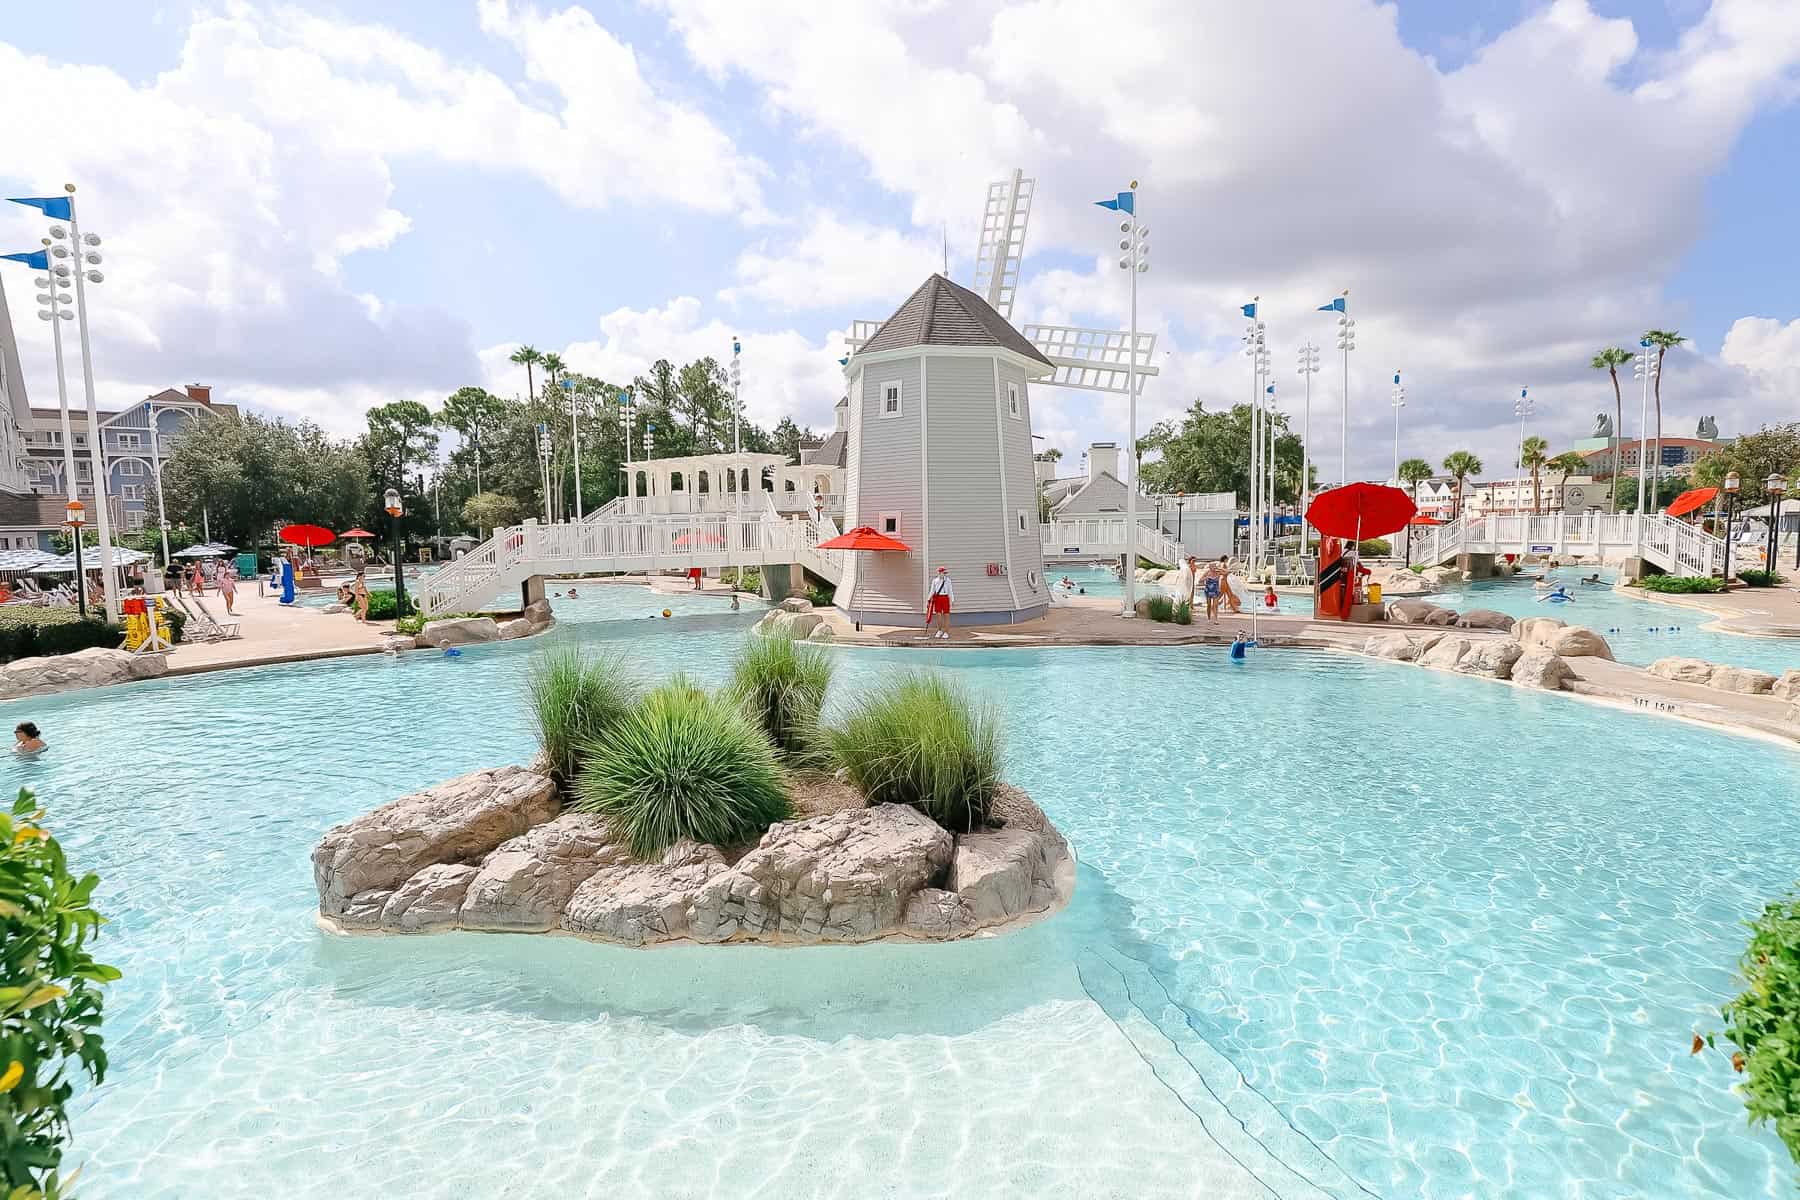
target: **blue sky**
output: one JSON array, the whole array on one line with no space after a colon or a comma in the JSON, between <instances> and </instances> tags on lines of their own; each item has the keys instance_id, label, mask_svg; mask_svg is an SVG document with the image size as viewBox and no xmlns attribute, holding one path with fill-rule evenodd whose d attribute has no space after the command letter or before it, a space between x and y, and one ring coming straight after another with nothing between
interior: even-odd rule
<instances>
[{"instance_id":1,"label":"blue sky","mask_svg":"<svg viewBox=\"0 0 1800 1200\"><path fill-rule=\"evenodd\" d=\"M402 394L430 400L467 381L516 388L503 357L520 340L620 376L656 357L726 352L731 333L744 336L752 415L826 423L835 394L833 330L891 310L949 246L952 276L967 280L983 184L1016 163L1040 181L1018 318L1113 323L1124 309L1089 202L1139 172L1158 234L1143 308L1165 371L1145 392L1145 421L1241 396L1235 305L1256 289L1275 314L1278 371L1302 337L1326 340L1305 314L1347 282L1364 329L1350 381L1353 474L1380 474L1387 460L1385 377L1398 365L1409 378L1408 449L1434 457L1463 444L1504 454L1507 399L1526 381L1546 400L1552 439L1580 434L1605 398L1584 368L1588 350L1672 324L1696 339L1670 419L1717 411L1728 432L1778 418L1800 332L1796 246L1783 218L1797 181L1796 24L1780 0L1405 3L1316 5L1304 30L1269 9L1139 14L1162 38L1121 37L1091 4L739 6L710 0L570 5L448 0L363 6L72 2L12 10L0 41L19 55L0 99L21 120L0 128L0 183L16 194L80 178L91 224L123 238L96 367L120 397L200 375L246 402L351 432L363 406ZM1123 404L1065 392L1037 403L1037 425L1072 454L1089 439L1122 437ZM37 392L45 372L14 281L15 318ZM1317 419L1332 424L1344 381L1326 374ZM33 237L30 215L6 215L0 237ZM46 91L80 98L62 109L43 106ZM1707 82L1723 71L1742 97Z\"/></svg>"}]
</instances>

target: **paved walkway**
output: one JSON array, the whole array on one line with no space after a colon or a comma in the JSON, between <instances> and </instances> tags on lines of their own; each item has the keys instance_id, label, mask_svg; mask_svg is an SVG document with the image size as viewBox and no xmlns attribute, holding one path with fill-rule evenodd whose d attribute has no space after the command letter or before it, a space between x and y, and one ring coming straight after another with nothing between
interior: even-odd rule
<instances>
[{"instance_id":1,"label":"paved walkway","mask_svg":"<svg viewBox=\"0 0 1800 1200\"><path fill-rule=\"evenodd\" d=\"M379 652L381 637L393 633L393 621L359 623L349 614L327 614L299 605L283 607L274 594L258 596L255 581L239 582L236 606L242 637L228 641L179 644L169 656L169 675L179 675L243 666ZM226 620L223 598L214 590L202 598L215 619Z\"/></svg>"},{"instance_id":2,"label":"paved walkway","mask_svg":"<svg viewBox=\"0 0 1800 1200\"><path fill-rule=\"evenodd\" d=\"M1669 595L1645 591L1640 588L1629 589L1629 594L1647 600L1711 614L1717 619L1705 628L1716 631L1761 636L1783 636L1800 637L1800 589L1792 581L1800 573L1790 569L1785 573L1790 580L1788 584L1767 588L1734 587L1729 593L1706 595Z\"/></svg>"}]
</instances>

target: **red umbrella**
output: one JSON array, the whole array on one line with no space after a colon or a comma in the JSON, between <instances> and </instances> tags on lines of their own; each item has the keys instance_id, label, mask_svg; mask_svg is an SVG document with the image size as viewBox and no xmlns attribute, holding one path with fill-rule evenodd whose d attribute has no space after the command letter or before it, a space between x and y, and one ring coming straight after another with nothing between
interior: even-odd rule
<instances>
[{"instance_id":1,"label":"red umbrella","mask_svg":"<svg viewBox=\"0 0 1800 1200\"><path fill-rule=\"evenodd\" d=\"M909 552L911 548L897 539L881 533L869 526L861 526L850 530L836 537L818 544L817 549L830 549L881 552ZM856 619L856 628L860 631L860 619Z\"/></svg>"},{"instance_id":2,"label":"red umbrella","mask_svg":"<svg viewBox=\"0 0 1800 1200\"><path fill-rule=\"evenodd\" d=\"M1440 519L1422 514L1412 518L1408 524L1412 526L1435 526L1443 524Z\"/></svg>"},{"instance_id":3,"label":"red umbrella","mask_svg":"<svg viewBox=\"0 0 1800 1200\"><path fill-rule=\"evenodd\" d=\"M1687 490L1676 497L1666 509L1666 515L1673 517L1683 515L1701 508L1714 499L1718 493L1717 486Z\"/></svg>"},{"instance_id":4,"label":"red umbrella","mask_svg":"<svg viewBox=\"0 0 1800 1200\"><path fill-rule=\"evenodd\" d=\"M359 527L345 532L337 536L347 539L372 539L379 536L363 529Z\"/></svg>"},{"instance_id":5,"label":"red umbrella","mask_svg":"<svg viewBox=\"0 0 1800 1200\"><path fill-rule=\"evenodd\" d=\"M1317 496L1307 510L1307 519L1321 534L1360 541L1366 537L1379 537L1403 529L1418 511L1414 502L1402 489L1380 485L1358 482L1324 492Z\"/></svg>"},{"instance_id":6,"label":"red umbrella","mask_svg":"<svg viewBox=\"0 0 1800 1200\"><path fill-rule=\"evenodd\" d=\"M281 541L306 548L314 548L327 545L336 539L331 531L320 526L308 524L292 524L282 528L277 535Z\"/></svg>"}]
</instances>

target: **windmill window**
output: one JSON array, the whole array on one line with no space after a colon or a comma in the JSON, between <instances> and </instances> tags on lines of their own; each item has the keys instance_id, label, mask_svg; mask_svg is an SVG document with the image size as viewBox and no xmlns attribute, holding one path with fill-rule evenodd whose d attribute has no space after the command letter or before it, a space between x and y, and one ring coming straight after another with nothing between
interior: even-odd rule
<instances>
[{"instance_id":1,"label":"windmill window","mask_svg":"<svg viewBox=\"0 0 1800 1200\"><path fill-rule=\"evenodd\" d=\"M1018 384L1009 381L1006 385L1007 397L1007 409L1010 417L1019 418L1022 414L1022 409Z\"/></svg>"},{"instance_id":2,"label":"windmill window","mask_svg":"<svg viewBox=\"0 0 1800 1200\"><path fill-rule=\"evenodd\" d=\"M1018 531L1021 536L1028 534L1027 512L1023 509L1017 510Z\"/></svg>"},{"instance_id":3,"label":"windmill window","mask_svg":"<svg viewBox=\"0 0 1800 1200\"><path fill-rule=\"evenodd\" d=\"M897 513L882 513L879 518L879 532L891 536L897 536L899 532L899 517Z\"/></svg>"},{"instance_id":4,"label":"windmill window","mask_svg":"<svg viewBox=\"0 0 1800 1200\"><path fill-rule=\"evenodd\" d=\"M900 416L902 411L901 398L901 385L897 382L882 384L882 394L880 415L884 418L891 418Z\"/></svg>"}]
</instances>

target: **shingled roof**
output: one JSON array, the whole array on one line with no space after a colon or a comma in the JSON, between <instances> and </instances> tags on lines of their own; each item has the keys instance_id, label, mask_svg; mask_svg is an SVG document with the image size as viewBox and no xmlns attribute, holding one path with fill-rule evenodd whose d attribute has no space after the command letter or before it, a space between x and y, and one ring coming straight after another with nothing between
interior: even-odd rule
<instances>
[{"instance_id":1,"label":"shingled roof","mask_svg":"<svg viewBox=\"0 0 1800 1200\"><path fill-rule=\"evenodd\" d=\"M938 274L931 275L861 348L862 353L904 349L924 345L1004 348L1048 367L1053 366L1047 358L980 296Z\"/></svg>"}]
</instances>

